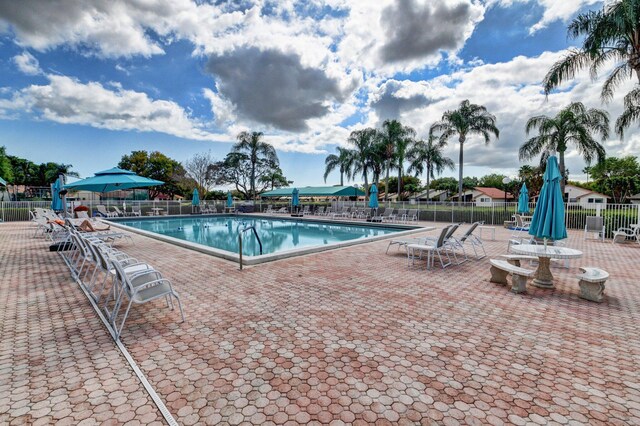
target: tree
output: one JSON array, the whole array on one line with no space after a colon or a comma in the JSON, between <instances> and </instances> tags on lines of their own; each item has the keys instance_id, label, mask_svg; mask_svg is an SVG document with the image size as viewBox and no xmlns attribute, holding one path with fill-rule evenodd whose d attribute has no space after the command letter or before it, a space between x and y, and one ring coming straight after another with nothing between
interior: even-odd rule
<instances>
[{"instance_id":1,"label":"tree","mask_svg":"<svg viewBox=\"0 0 640 426\"><path fill-rule=\"evenodd\" d=\"M325 166L324 181L326 182L328 176L333 170L338 169L340 173L340 186L344 186L344 177L345 175L349 181L352 177L353 159L353 152L347 148L337 147L338 154L331 154L326 157L325 162Z\"/></svg>"},{"instance_id":2,"label":"tree","mask_svg":"<svg viewBox=\"0 0 640 426\"><path fill-rule=\"evenodd\" d=\"M415 130L409 126L404 126L397 120L385 120L382 125L382 129L379 133L380 142L384 148L383 150L384 154L386 174L385 199L386 201L389 190L388 186L390 169L395 165L398 170L397 193L401 195L401 189L402 177L404 169L404 161L408 150L413 143L415 135Z\"/></svg>"},{"instance_id":3,"label":"tree","mask_svg":"<svg viewBox=\"0 0 640 426\"><path fill-rule=\"evenodd\" d=\"M243 131L236 136L238 141L232 148L232 153L247 154L249 161L249 167L250 171L249 178L249 191L247 194L249 199L253 199L261 192L256 190L256 184L258 177L258 168L262 167L268 163L276 167L280 164L274 147L271 145L261 140L263 132L249 132Z\"/></svg>"},{"instance_id":4,"label":"tree","mask_svg":"<svg viewBox=\"0 0 640 426\"><path fill-rule=\"evenodd\" d=\"M624 137L624 130L630 126L634 122L638 121L640 118L640 87L637 87L625 96L624 101L624 109L621 115L617 119L615 125L615 131L622 140Z\"/></svg>"},{"instance_id":5,"label":"tree","mask_svg":"<svg viewBox=\"0 0 640 426\"><path fill-rule=\"evenodd\" d=\"M503 179L507 177L506 175L493 173L481 177L478 182L478 186L483 187L505 188L504 187Z\"/></svg>"},{"instance_id":6,"label":"tree","mask_svg":"<svg viewBox=\"0 0 640 426\"><path fill-rule=\"evenodd\" d=\"M365 128L367 129L356 130L351 133L348 139L349 143L354 146L353 154L353 171L354 175L361 172L364 179L365 199L368 197L369 184L368 183L368 174L372 167L375 161L374 150L374 146L377 136L377 130L370 128Z\"/></svg>"},{"instance_id":7,"label":"tree","mask_svg":"<svg viewBox=\"0 0 640 426\"><path fill-rule=\"evenodd\" d=\"M405 175L402 178L402 186L403 190L407 190L408 187L419 188L421 185L420 179L417 176ZM397 177L393 176L389 178L389 185L391 193L395 193L396 189L394 189L398 187ZM411 192L416 192L414 191L408 191Z\"/></svg>"},{"instance_id":8,"label":"tree","mask_svg":"<svg viewBox=\"0 0 640 426\"><path fill-rule=\"evenodd\" d=\"M253 199L258 195L267 190L274 182L272 179L274 172L280 170L277 163L275 163L269 158L260 157L254 158L247 153L233 151L226 155L225 160L214 163L210 169L216 185L234 185L237 192L242 195L244 199Z\"/></svg>"},{"instance_id":9,"label":"tree","mask_svg":"<svg viewBox=\"0 0 640 426\"><path fill-rule=\"evenodd\" d=\"M426 172L426 187L427 203L429 202L430 180L435 178L436 174L440 175L447 167L454 171L455 166L454 162L443 154L443 145L431 134L426 141L421 140L415 143L408 153L408 158L410 162L409 173L415 172L416 176Z\"/></svg>"},{"instance_id":10,"label":"tree","mask_svg":"<svg viewBox=\"0 0 640 426\"><path fill-rule=\"evenodd\" d=\"M581 48L572 50L563 58L554 64L543 80L544 89L547 94L566 80L573 79L578 71L589 67L591 77L596 78L601 66L606 66L612 60L617 62L616 66L606 79L601 92L602 99L606 101L612 99L615 88L625 79L631 77L634 71L640 83L640 0L623 0L604 5L602 10L583 13L578 15L568 27L568 36L574 39L583 38Z\"/></svg>"},{"instance_id":11,"label":"tree","mask_svg":"<svg viewBox=\"0 0 640 426\"><path fill-rule=\"evenodd\" d=\"M447 193L454 193L458 188L458 182L455 178L449 177L434 179L431 183L430 187L436 190L447 191Z\"/></svg>"},{"instance_id":12,"label":"tree","mask_svg":"<svg viewBox=\"0 0 640 426\"><path fill-rule=\"evenodd\" d=\"M533 137L524 143L519 150L519 159L528 160L541 154L541 165L545 163L547 157L554 151L558 151L560 171L562 175L561 188L563 195L566 178L565 161L564 156L569 144L572 143L582 155L583 159L590 164L596 157L599 163L605 159L605 148L595 140L593 135L599 135L603 141L609 136L609 120L607 111L595 109L587 110L581 102L575 102L562 109L554 118L542 115L530 118L526 124L526 133L528 134L534 129L538 131L538 136Z\"/></svg>"},{"instance_id":13,"label":"tree","mask_svg":"<svg viewBox=\"0 0 640 426\"><path fill-rule=\"evenodd\" d=\"M457 110L447 111L443 114L441 121L434 123L431 127L430 134L439 133L440 143L445 144L453 136L458 135L458 141L460 146L459 157L459 171L458 188L459 202L462 202L463 184L463 169L464 159L463 150L468 135L479 135L483 137L486 145L490 142L490 135L493 134L497 139L499 136L499 131L496 125L496 118L487 111L486 107L470 103L469 100L463 100Z\"/></svg>"},{"instance_id":14,"label":"tree","mask_svg":"<svg viewBox=\"0 0 640 426\"><path fill-rule=\"evenodd\" d=\"M183 166L187 176L193 180L202 198L204 199L211 188L214 181L211 171L211 165L215 162L210 151L203 153L195 154L189 159L185 161Z\"/></svg>"},{"instance_id":15,"label":"tree","mask_svg":"<svg viewBox=\"0 0 640 426\"><path fill-rule=\"evenodd\" d=\"M4 146L0 146L0 177L3 178L7 182L12 182L14 178L12 165L10 160L6 154L6 149Z\"/></svg>"},{"instance_id":16,"label":"tree","mask_svg":"<svg viewBox=\"0 0 640 426\"><path fill-rule=\"evenodd\" d=\"M594 178L593 189L610 196L613 198L614 203L623 203L627 201L630 196L640 191L640 166L636 157L632 156L627 156L622 158L610 157L606 158L603 162L588 168L588 172Z\"/></svg>"},{"instance_id":17,"label":"tree","mask_svg":"<svg viewBox=\"0 0 640 426\"><path fill-rule=\"evenodd\" d=\"M277 188L290 186L294 182L286 179L282 171L278 166L276 169L265 175L260 178L260 183L268 183L271 191Z\"/></svg>"},{"instance_id":18,"label":"tree","mask_svg":"<svg viewBox=\"0 0 640 426\"><path fill-rule=\"evenodd\" d=\"M540 191L543 184L543 180L544 170L542 167L535 167L527 165L520 166L518 173L518 177L520 181L526 183L528 191L531 197L536 196Z\"/></svg>"},{"instance_id":19,"label":"tree","mask_svg":"<svg viewBox=\"0 0 640 426\"><path fill-rule=\"evenodd\" d=\"M180 184L186 173L182 165L177 161L157 151L150 152L144 151L133 151L128 155L124 155L117 166L123 169L130 170L141 176L162 181L165 184L155 187L149 187L149 196L152 200L162 193L172 196L177 194L184 195L185 191Z\"/></svg>"}]
</instances>

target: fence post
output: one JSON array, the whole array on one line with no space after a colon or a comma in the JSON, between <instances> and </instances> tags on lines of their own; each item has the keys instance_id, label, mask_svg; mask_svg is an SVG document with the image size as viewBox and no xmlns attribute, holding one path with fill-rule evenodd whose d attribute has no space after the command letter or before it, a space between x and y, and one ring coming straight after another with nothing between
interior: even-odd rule
<instances>
[{"instance_id":1,"label":"fence post","mask_svg":"<svg viewBox=\"0 0 640 426\"><path fill-rule=\"evenodd\" d=\"M494 213L495 209L495 202L492 202L491 205L492 209L491 210L491 225L496 225L495 221L495 217Z\"/></svg>"}]
</instances>

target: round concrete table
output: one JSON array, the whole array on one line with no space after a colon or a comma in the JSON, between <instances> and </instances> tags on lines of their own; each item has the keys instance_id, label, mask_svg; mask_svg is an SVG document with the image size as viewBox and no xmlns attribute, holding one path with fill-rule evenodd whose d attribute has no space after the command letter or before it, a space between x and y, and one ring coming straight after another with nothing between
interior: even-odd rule
<instances>
[{"instance_id":1,"label":"round concrete table","mask_svg":"<svg viewBox=\"0 0 640 426\"><path fill-rule=\"evenodd\" d=\"M556 259L565 259L578 258L582 257L582 252L578 250L570 248L547 245L523 244L525 245L512 245L511 250L518 254L529 255L538 257L539 263L533 279L533 285L542 288L554 288L553 283L553 276L550 270L550 262L551 258Z\"/></svg>"}]
</instances>

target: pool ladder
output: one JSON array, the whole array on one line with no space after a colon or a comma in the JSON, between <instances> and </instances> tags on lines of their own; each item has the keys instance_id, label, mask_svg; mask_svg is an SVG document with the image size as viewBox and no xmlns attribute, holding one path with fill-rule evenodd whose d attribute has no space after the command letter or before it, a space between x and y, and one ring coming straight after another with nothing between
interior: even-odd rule
<instances>
[{"instance_id":1,"label":"pool ladder","mask_svg":"<svg viewBox=\"0 0 640 426\"><path fill-rule=\"evenodd\" d=\"M263 254L263 250L262 243L259 237L255 228L255 226L251 225L252 226L248 226L243 229L238 233L239 253L239 266L241 271L243 267L242 258L242 236L246 231L251 230L252 230L255 237L258 242L261 256Z\"/></svg>"}]
</instances>

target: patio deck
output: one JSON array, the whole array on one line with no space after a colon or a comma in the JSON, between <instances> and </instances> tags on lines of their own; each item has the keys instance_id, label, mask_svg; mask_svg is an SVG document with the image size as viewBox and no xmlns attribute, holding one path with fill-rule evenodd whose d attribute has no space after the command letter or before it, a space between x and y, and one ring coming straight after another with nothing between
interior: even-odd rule
<instances>
[{"instance_id":1,"label":"patio deck","mask_svg":"<svg viewBox=\"0 0 640 426\"><path fill-rule=\"evenodd\" d=\"M237 264L133 234L135 245L122 244L119 248L163 271L181 295L188 320L180 324L179 315L160 302L134 307L121 339L179 424L265 424L269 423L400 424L640 424L640 301L638 265L640 246L583 241L581 232L570 232L567 246L583 250L584 258L572 261L570 269L553 267L557 289L545 290L529 286L527 295L514 295L504 287L489 282L489 258L505 253L509 231L497 228L496 241L486 241L488 258L445 269L408 268L403 254L384 255L387 242L381 241L238 269ZM127 364L57 253L49 253L44 239L33 239L29 223L0 224L0 424L138 424L163 423L163 418ZM610 272L603 304L578 299L577 274L579 265L598 266Z\"/></svg>"}]
</instances>

